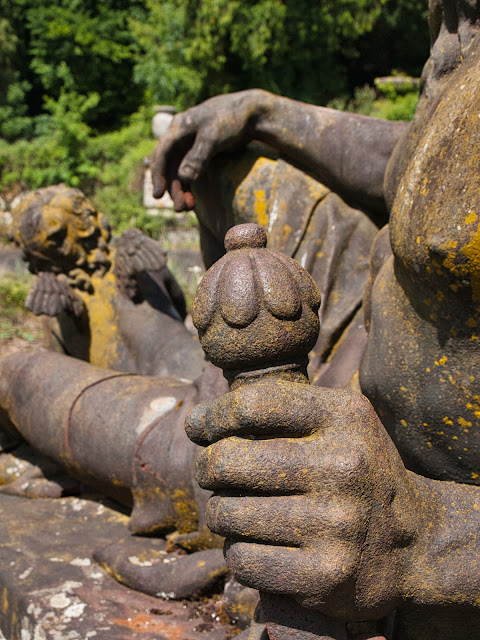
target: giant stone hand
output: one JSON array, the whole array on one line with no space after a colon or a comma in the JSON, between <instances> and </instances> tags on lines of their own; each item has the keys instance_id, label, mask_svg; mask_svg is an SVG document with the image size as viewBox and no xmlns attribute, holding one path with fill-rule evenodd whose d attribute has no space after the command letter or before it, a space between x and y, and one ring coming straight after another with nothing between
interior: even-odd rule
<instances>
[{"instance_id":1,"label":"giant stone hand","mask_svg":"<svg viewBox=\"0 0 480 640\"><path fill-rule=\"evenodd\" d=\"M191 184L204 172L212 158L222 151L229 150L252 139L252 123L261 108L260 104L269 98L267 92L259 90L248 90L222 96L216 96L175 116L167 132L159 141L152 157L152 175L155 197L160 197L168 187L177 211L192 209L195 205L195 200L191 190Z\"/></svg>"},{"instance_id":2,"label":"giant stone hand","mask_svg":"<svg viewBox=\"0 0 480 640\"><path fill-rule=\"evenodd\" d=\"M354 621L378 618L390 612L399 602L402 577L419 524L415 487L396 450L368 401L354 392L317 388L284 380L253 384L231 392L207 407L198 407L189 418L188 433L193 440L212 443L202 453L198 462L197 479L202 487L216 491L207 506L207 522L213 531L227 538L226 556L228 564L238 580L248 586L273 593L291 595L299 604Z\"/></svg>"}]
</instances>

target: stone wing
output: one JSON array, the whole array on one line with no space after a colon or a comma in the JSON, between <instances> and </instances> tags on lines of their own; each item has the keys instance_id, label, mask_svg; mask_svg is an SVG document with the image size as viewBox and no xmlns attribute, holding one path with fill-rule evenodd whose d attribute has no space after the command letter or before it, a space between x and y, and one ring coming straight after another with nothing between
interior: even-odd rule
<instances>
[{"instance_id":1,"label":"stone wing","mask_svg":"<svg viewBox=\"0 0 480 640\"><path fill-rule=\"evenodd\" d=\"M114 271L119 289L132 300L136 298L138 291L137 275L149 271L153 272L160 271L166 267L166 254L159 242L147 236L137 229L129 229L123 233L116 243L116 255Z\"/></svg>"},{"instance_id":2,"label":"stone wing","mask_svg":"<svg viewBox=\"0 0 480 640\"><path fill-rule=\"evenodd\" d=\"M60 280L51 272L40 272L37 276L35 281L27 296L25 306L36 315L41 315L56 316L63 312L66 312L76 316L80 316L83 309L83 302L79 296L75 294L69 286L64 282Z\"/></svg>"}]
</instances>

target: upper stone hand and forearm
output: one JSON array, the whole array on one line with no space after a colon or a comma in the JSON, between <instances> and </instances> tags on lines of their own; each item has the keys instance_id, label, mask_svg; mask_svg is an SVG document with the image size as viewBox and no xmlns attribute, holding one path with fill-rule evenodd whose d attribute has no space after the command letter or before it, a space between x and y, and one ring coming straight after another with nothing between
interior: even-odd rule
<instances>
[{"instance_id":1,"label":"upper stone hand and forearm","mask_svg":"<svg viewBox=\"0 0 480 640\"><path fill-rule=\"evenodd\" d=\"M258 140L269 144L293 162L298 163L311 172L313 176L344 197L376 211L383 211L385 207L383 196L383 180L386 167L394 146L407 127L406 123L390 122L315 106L276 96L268 92L256 89L214 97L201 104L175 116L168 132L159 142L153 156L152 173L156 195L160 195L168 185L179 203L188 204L181 192L204 172L210 160L220 152L233 149L252 140Z\"/></svg>"}]
</instances>

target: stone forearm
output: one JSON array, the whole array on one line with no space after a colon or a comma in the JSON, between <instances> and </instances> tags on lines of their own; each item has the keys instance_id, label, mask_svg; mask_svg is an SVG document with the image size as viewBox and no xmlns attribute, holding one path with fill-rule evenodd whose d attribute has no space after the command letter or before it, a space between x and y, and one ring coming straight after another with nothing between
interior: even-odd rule
<instances>
[{"instance_id":1,"label":"stone forearm","mask_svg":"<svg viewBox=\"0 0 480 640\"><path fill-rule=\"evenodd\" d=\"M422 527L416 540L407 554L408 560L403 581L403 598L406 609L423 607L442 608L461 605L468 608L470 614L479 624L480 620L480 536L480 488L451 482L434 481L411 474L418 489L417 511L421 514Z\"/></svg>"},{"instance_id":2,"label":"stone forearm","mask_svg":"<svg viewBox=\"0 0 480 640\"><path fill-rule=\"evenodd\" d=\"M386 167L394 147L408 124L403 122L391 122L315 106L276 96L264 91L255 90L256 109L253 119L253 136L277 149L287 157L311 170L314 176L344 197L376 211L383 211L385 207L383 196L383 183Z\"/></svg>"}]
</instances>

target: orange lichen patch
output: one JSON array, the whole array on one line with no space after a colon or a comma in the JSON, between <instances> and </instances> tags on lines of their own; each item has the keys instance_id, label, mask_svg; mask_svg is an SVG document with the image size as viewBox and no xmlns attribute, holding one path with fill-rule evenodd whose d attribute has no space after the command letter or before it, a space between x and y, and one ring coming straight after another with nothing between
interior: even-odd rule
<instances>
[{"instance_id":1,"label":"orange lichen patch","mask_svg":"<svg viewBox=\"0 0 480 640\"><path fill-rule=\"evenodd\" d=\"M471 275L471 280L473 296L473 300L476 302L480 302L480 227L473 236L469 243L465 245L461 251L467 258L468 262L467 268Z\"/></svg>"},{"instance_id":2,"label":"orange lichen patch","mask_svg":"<svg viewBox=\"0 0 480 640\"><path fill-rule=\"evenodd\" d=\"M189 533L196 530L198 527L198 510L194 498L185 490L178 488L173 493L171 497L175 518L176 528L179 533Z\"/></svg>"},{"instance_id":3,"label":"orange lichen patch","mask_svg":"<svg viewBox=\"0 0 480 640\"><path fill-rule=\"evenodd\" d=\"M480 227L472 236L471 239L460 251L467 259L466 263L460 264L455 261L456 253L449 253L443 264L447 269L457 276L465 277L470 276L470 280L472 288L473 298L475 302L480 302ZM472 213L467 217L473 221Z\"/></svg>"},{"instance_id":4,"label":"orange lichen patch","mask_svg":"<svg viewBox=\"0 0 480 640\"><path fill-rule=\"evenodd\" d=\"M78 291L88 309L90 324L92 328L89 355L89 362L105 367L114 367L118 357L118 320L114 305L114 299L116 295L115 277L111 271L103 276L94 275L92 278L93 294Z\"/></svg>"},{"instance_id":5,"label":"orange lichen patch","mask_svg":"<svg viewBox=\"0 0 480 640\"><path fill-rule=\"evenodd\" d=\"M282 235L281 233L282 241L283 242L285 243L288 237L292 231L292 228L287 224L285 224L282 229Z\"/></svg>"},{"instance_id":6,"label":"orange lichen patch","mask_svg":"<svg viewBox=\"0 0 480 640\"><path fill-rule=\"evenodd\" d=\"M266 194L265 190L262 189L258 190L254 190L254 211L259 225L263 227L267 227L269 222L268 207L268 202L266 198Z\"/></svg>"},{"instance_id":7,"label":"orange lichen patch","mask_svg":"<svg viewBox=\"0 0 480 640\"><path fill-rule=\"evenodd\" d=\"M471 427L472 425L472 423L466 420L462 417L461 417L457 419L457 421L461 426L466 427Z\"/></svg>"},{"instance_id":8,"label":"orange lichen patch","mask_svg":"<svg viewBox=\"0 0 480 640\"><path fill-rule=\"evenodd\" d=\"M471 211L467 216L465 219L465 224L471 224L477 221L478 218L474 211Z\"/></svg>"},{"instance_id":9,"label":"orange lichen patch","mask_svg":"<svg viewBox=\"0 0 480 640\"><path fill-rule=\"evenodd\" d=\"M139 613L132 618L120 619L113 619L112 623L129 628L133 631L140 632L153 632L162 634L166 640L183 640L190 629L184 624L173 622L167 622L153 617L152 615L144 613Z\"/></svg>"}]
</instances>

